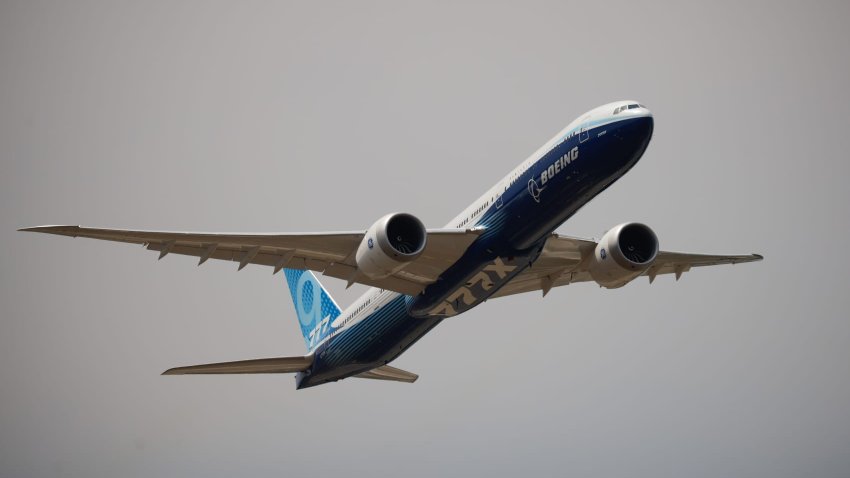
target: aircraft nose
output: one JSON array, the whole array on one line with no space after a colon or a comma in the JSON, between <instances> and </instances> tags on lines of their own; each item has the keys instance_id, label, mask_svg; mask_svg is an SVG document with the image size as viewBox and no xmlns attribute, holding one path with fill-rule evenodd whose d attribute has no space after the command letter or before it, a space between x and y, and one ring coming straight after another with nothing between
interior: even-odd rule
<instances>
[{"instance_id":1,"label":"aircraft nose","mask_svg":"<svg viewBox=\"0 0 850 478\"><path fill-rule=\"evenodd\" d=\"M639 114L624 122L620 128L613 134L619 140L615 146L619 151L618 157L626 158L626 164L632 165L640 158L650 142L654 128L654 120L650 112L648 110L643 114Z\"/></svg>"},{"instance_id":2,"label":"aircraft nose","mask_svg":"<svg viewBox=\"0 0 850 478\"><path fill-rule=\"evenodd\" d=\"M619 132L619 136L624 138L627 137L633 140L640 142L645 138L651 137L654 127L654 119L651 113L647 110L645 114L637 114L624 123Z\"/></svg>"}]
</instances>

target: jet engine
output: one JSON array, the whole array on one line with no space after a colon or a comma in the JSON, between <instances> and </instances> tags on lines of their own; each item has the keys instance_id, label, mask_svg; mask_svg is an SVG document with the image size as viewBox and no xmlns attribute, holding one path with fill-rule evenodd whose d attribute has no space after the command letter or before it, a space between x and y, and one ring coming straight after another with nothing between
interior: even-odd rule
<instances>
[{"instance_id":1,"label":"jet engine","mask_svg":"<svg viewBox=\"0 0 850 478\"><path fill-rule=\"evenodd\" d=\"M424 225L417 217L406 213L392 213L381 218L372 225L366 232L356 252L356 261L359 272L372 279L380 279L385 278L397 272L421 255L426 245L427 235Z\"/></svg>"},{"instance_id":2,"label":"jet engine","mask_svg":"<svg viewBox=\"0 0 850 478\"><path fill-rule=\"evenodd\" d=\"M658 253L659 247L657 236L648 226L638 223L626 223L617 226L606 232L595 248L594 256L588 270L591 276L599 285L610 289L621 287L646 271L654 262Z\"/></svg>"}]
</instances>

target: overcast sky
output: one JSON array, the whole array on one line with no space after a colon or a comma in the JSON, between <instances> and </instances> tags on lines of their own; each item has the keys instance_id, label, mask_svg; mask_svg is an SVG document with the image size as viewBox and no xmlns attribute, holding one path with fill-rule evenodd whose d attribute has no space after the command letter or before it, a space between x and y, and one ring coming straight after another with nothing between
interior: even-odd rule
<instances>
[{"instance_id":1,"label":"overcast sky","mask_svg":"<svg viewBox=\"0 0 850 478\"><path fill-rule=\"evenodd\" d=\"M246 2L213 1L65 2L1 1L0 8L0 466L0 477L301 476L400 476L755 477L850 477L850 371L848 177L850 91L849 2L621 2L482 3ZM256 265L237 273L237 265L172 256L162 259L138 246L15 232L21 226L60 224L169 230L281 232L365 229L386 212L406 211L439 228L574 118L595 106L621 99L637 99L654 111L656 128L649 149L635 168L558 230L592 238L618 223L635 220L651 225L666 250L712 253L762 253L762 263L704 269L610 291L588 284L495 300L442 324L393 364L421 375L414 385L353 379L296 392L292 375L161 377L169 366L304 353L304 346L283 277ZM324 279L343 306L365 290Z\"/></svg>"}]
</instances>

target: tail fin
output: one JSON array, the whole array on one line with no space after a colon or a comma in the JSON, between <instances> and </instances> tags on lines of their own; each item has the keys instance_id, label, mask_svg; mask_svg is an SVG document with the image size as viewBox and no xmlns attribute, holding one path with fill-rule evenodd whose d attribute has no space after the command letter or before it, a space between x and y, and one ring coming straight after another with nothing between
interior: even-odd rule
<instances>
[{"instance_id":1,"label":"tail fin","mask_svg":"<svg viewBox=\"0 0 850 478\"><path fill-rule=\"evenodd\" d=\"M341 310L312 272L306 270L284 269L285 276L287 281L299 321L300 326L308 351L312 352L319 343L332 331L331 323L341 314Z\"/></svg>"}]
</instances>

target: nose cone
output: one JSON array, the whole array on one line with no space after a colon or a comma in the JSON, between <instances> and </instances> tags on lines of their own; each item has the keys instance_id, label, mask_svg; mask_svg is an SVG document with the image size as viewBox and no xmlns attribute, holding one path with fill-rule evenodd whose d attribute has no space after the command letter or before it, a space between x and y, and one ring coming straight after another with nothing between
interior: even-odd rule
<instances>
[{"instance_id":1,"label":"nose cone","mask_svg":"<svg viewBox=\"0 0 850 478\"><path fill-rule=\"evenodd\" d=\"M624 138L628 136L630 140L639 142L644 137L651 137L654 122L652 112L643 104L636 101L626 101L613 103L615 107L612 114L609 117L615 121L615 134Z\"/></svg>"},{"instance_id":2,"label":"nose cone","mask_svg":"<svg viewBox=\"0 0 850 478\"><path fill-rule=\"evenodd\" d=\"M654 119L648 109L620 122L613 132L613 136L617 139L613 147L618 150L619 156L624 159L629 167L638 161L645 151L651 139L654 127Z\"/></svg>"},{"instance_id":3,"label":"nose cone","mask_svg":"<svg viewBox=\"0 0 850 478\"><path fill-rule=\"evenodd\" d=\"M654 127L654 119L650 111L646 110L645 114L635 117L632 127L638 131L635 131L636 134L646 136L647 142L651 137Z\"/></svg>"}]
</instances>

